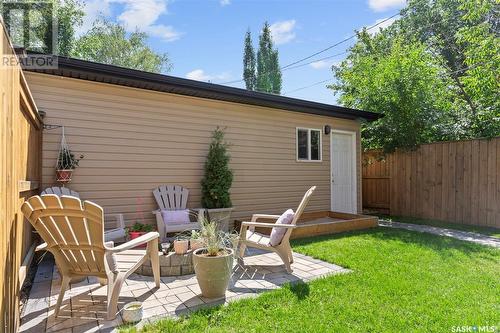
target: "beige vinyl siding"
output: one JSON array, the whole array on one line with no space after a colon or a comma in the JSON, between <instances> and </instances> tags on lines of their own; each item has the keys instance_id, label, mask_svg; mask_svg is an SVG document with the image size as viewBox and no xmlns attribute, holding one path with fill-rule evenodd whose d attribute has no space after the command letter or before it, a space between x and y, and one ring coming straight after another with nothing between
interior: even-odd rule
<instances>
[{"instance_id":1,"label":"beige vinyl siding","mask_svg":"<svg viewBox=\"0 0 500 333\"><path fill-rule=\"evenodd\" d=\"M65 125L66 138L73 152L86 155L76 170L69 187L80 193L82 198L98 202L108 213L124 213L128 225L138 220L153 222L152 210L157 209L151 190L161 184L180 184L190 189L189 207L200 207L200 182L212 131L217 126L226 127L226 138L230 142L231 166L234 172L234 182L231 190L235 217L248 216L255 212L278 213L297 206L305 190L314 184L318 186L307 210L330 210L330 136L323 135L322 162L296 162L296 127L321 128L328 124L335 129L357 131L359 141L359 123L355 121L288 111L151 91L35 73L27 73L28 81L39 109L46 112L45 124ZM61 129L53 129L44 132L43 153L43 187L54 185L55 161L59 150ZM358 210L361 206L360 151L358 143Z\"/></svg>"}]
</instances>

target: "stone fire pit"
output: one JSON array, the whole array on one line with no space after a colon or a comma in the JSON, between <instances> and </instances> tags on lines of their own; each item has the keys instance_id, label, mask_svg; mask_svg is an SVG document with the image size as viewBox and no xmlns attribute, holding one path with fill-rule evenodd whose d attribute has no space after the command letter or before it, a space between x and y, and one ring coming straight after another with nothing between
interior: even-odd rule
<instances>
[{"instance_id":1,"label":"stone fire pit","mask_svg":"<svg viewBox=\"0 0 500 333\"><path fill-rule=\"evenodd\" d=\"M183 255L179 255L174 252L169 252L165 255L163 252L159 252L160 274L162 276L176 276L194 274L194 269L192 261L192 251L190 251ZM151 263L148 259L135 273L148 276L153 276Z\"/></svg>"}]
</instances>

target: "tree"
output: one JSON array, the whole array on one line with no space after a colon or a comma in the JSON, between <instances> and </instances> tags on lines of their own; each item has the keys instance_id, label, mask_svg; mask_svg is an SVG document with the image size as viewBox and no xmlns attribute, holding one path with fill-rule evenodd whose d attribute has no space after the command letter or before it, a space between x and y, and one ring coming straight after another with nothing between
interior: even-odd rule
<instances>
[{"instance_id":1,"label":"tree","mask_svg":"<svg viewBox=\"0 0 500 333\"><path fill-rule=\"evenodd\" d=\"M360 32L356 43L349 51L347 59L333 69L337 82L329 87L340 95L339 101L347 105L383 113L385 117L373 124L364 125L363 133L365 146L371 148L384 148L387 152L399 148L411 148L421 143L435 141L500 136L500 108L498 96L499 87L498 83L500 60L498 56L500 48L498 33L500 22L496 14L500 7L494 0L410 0L399 20L372 36L365 31Z\"/></svg>"},{"instance_id":2,"label":"tree","mask_svg":"<svg viewBox=\"0 0 500 333\"><path fill-rule=\"evenodd\" d=\"M474 102L477 106L477 111L471 114L469 133L474 137L486 136L491 137L500 135L500 100L499 96L500 86L499 82L500 72L500 41L499 37L500 25L500 16L492 14L500 10L500 4L495 4L491 1L481 1L473 2L467 1L459 8L466 12L463 19L467 24L459 28L457 42L463 49L465 65L469 68L461 78L464 91L473 98Z\"/></svg>"},{"instance_id":3,"label":"tree","mask_svg":"<svg viewBox=\"0 0 500 333\"><path fill-rule=\"evenodd\" d=\"M201 182L202 202L202 206L209 209L220 208L228 208L232 207L229 191L232 185L233 174L229 166L230 157L227 151L228 145L224 139L224 131L218 127L213 133L211 142L205 165L205 172L204 177Z\"/></svg>"},{"instance_id":4,"label":"tree","mask_svg":"<svg viewBox=\"0 0 500 333\"><path fill-rule=\"evenodd\" d=\"M72 55L78 58L91 61L157 73L164 72L168 72L171 68L171 64L167 54L159 54L153 51L146 43L148 36L146 33L136 31L127 35L125 28L118 24L101 19L94 23L92 28L76 42L76 46Z\"/></svg>"},{"instance_id":5,"label":"tree","mask_svg":"<svg viewBox=\"0 0 500 333\"><path fill-rule=\"evenodd\" d=\"M244 68L243 73L243 77L245 81L246 89L249 90L255 90L256 86L256 65L255 52L252 43L250 30L248 30L245 35L244 50L243 66Z\"/></svg>"},{"instance_id":6,"label":"tree","mask_svg":"<svg viewBox=\"0 0 500 333\"><path fill-rule=\"evenodd\" d=\"M269 25L266 21L259 37L259 48L257 54L257 68L256 91L265 92L277 94L281 93L282 80L281 71L279 64L279 60L278 51L274 48Z\"/></svg>"},{"instance_id":7,"label":"tree","mask_svg":"<svg viewBox=\"0 0 500 333\"><path fill-rule=\"evenodd\" d=\"M25 35L33 35L37 41L31 40L33 44L29 45L24 45L30 50L45 53L51 53L64 56L69 56L74 45L75 39L75 28L82 24L82 20L85 14L82 8L82 3L78 0L65 0L63 1L55 0L46 1L16 2L2 4L6 7L16 8L20 3L26 10L29 20L36 28L24 32ZM7 15L5 19L8 26L11 24L15 25L20 23L19 19L14 15ZM53 21L57 22L56 29L56 40L53 40ZM11 19L15 21L11 23Z\"/></svg>"},{"instance_id":8,"label":"tree","mask_svg":"<svg viewBox=\"0 0 500 333\"><path fill-rule=\"evenodd\" d=\"M53 1L57 3L58 33L58 54L64 56L70 56L76 40L75 33L75 28L79 26L83 23L83 18L85 14L82 8L81 2L77 0L65 0L63 1Z\"/></svg>"},{"instance_id":9,"label":"tree","mask_svg":"<svg viewBox=\"0 0 500 333\"><path fill-rule=\"evenodd\" d=\"M330 87L340 94L339 102L349 107L383 113L384 117L363 127L364 147L369 148L383 148L385 152L390 152L398 148L414 148L419 144L428 142L437 137L447 138L446 126L439 126L451 123L447 109L451 108L446 99L446 86L439 78L441 70L440 66L418 41L408 42L401 39L396 40L388 47L385 40L379 37L372 38L366 31L359 33L359 41L355 46L346 60L334 68L338 81Z\"/></svg>"}]
</instances>

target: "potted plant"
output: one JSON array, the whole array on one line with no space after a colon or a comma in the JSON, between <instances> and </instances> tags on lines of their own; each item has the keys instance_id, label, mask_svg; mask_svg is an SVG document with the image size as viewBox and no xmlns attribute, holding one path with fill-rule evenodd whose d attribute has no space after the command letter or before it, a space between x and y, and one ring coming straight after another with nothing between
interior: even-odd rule
<instances>
[{"instance_id":1,"label":"potted plant","mask_svg":"<svg viewBox=\"0 0 500 333\"><path fill-rule=\"evenodd\" d=\"M204 171L204 177L201 182L202 200L202 205L206 210L209 219L218 223L220 229L227 232L228 228L232 209L233 210L229 191L232 185L233 175L232 171L229 167L230 156L227 151L228 145L224 139L224 131L218 127L212 134L212 139L206 161Z\"/></svg>"},{"instance_id":2,"label":"potted plant","mask_svg":"<svg viewBox=\"0 0 500 333\"><path fill-rule=\"evenodd\" d=\"M141 236L147 233L148 232L154 231L154 226L149 224L143 224L139 222L136 222L132 227L128 228L129 239L132 240ZM144 244L137 247L143 248L146 247L146 244Z\"/></svg>"},{"instance_id":3,"label":"potted plant","mask_svg":"<svg viewBox=\"0 0 500 333\"><path fill-rule=\"evenodd\" d=\"M186 239L181 238L174 240L174 250L176 254L181 255L182 255L188 252L189 246L189 239Z\"/></svg>"},{"instance_id":4,"label":"potted plant","mask_svg":"<svg viewBox=\"0 0 500 333\"><path fill-rule=\"evenodd\" d=\"M64 183L71 182L72 174L74 170L79 164L79 162L84 156L82 155L77 159L70 149L64 146L60 151L58 156L56 168L56 181Z\"/></svg>"},{"instance_id":5,"label":"potted plant","mask_svg":"<svg viewBox=\"0 0 500 333\"><path fill-rule=\"evenodd\" d=\"M201 237L206 247L198 249L193 252L193 264L197 280L203 296L209 298L218 298L224 296L228 286L233 266L233 261L235 250L235 245L230 242L236 238L218 229L218 223L205 218L201 223Z\"/></svg>"},{"instance_id":6,"label":"potted plant","mask_svg":"<svg viewBox=\"0 0 500 333\"><path fill-rule=\"evenodd\" d=\"M200 231L196 230L192 230L191 232L190 241L190 247L192 251L194 251L203 247L204 243L202 237L201 239L201 235Z\"/></svg>"}]
</instances>

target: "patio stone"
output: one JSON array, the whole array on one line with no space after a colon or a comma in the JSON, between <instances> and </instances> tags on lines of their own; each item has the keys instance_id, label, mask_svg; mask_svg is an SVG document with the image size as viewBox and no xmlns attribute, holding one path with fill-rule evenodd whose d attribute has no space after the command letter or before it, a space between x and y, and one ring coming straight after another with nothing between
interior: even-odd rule
<instances>
[{"instance_id":1,"label":"patio stone","mask_svg":"<svg viewBox=\"0 0 500 333\"><path fill-rule=\"evenodd\" d=\"M490 246L497 248L500 248L500 240L497 238L473 232L470 232L452 229L442 228L425 225L420 225L408 223L402 223L394 221L390 221L381 219L379 222L379 226L393 228L397 228L404 229L412 231L424 232L442 236L445 236L465 241L467 241L483 245Z\"/></svg>"},{"instance_id":2,"label":"patio stone","mask_svg":"<svg viewBox=\"0 0 500 333\"><path fill-rule=\"evenodd\" d=\"M244 260L236 260L229 287L224 297L212 299L203 297L194 274L161 278L160 288L156 288L153 277L133 274L126 280L121 291L118 306L120 310L127 302L138 301L143 302L144 318L137 326L163 318L187 314L203 307L227 304L243 298L254 297L265 291L276 289L287 283L304 282L327 275L349 272L347 269L299 254L294 254L295 261L292 265L293 272L289 274L276 254L248 248ZM71 288L66 293L60 313L60 318L55 318L53 313L60 286L60 278L56 268L49 265L40 265L39 281L34 283L28 300L23 308L20 332L92 332L116 332L115 328L123 323L120 313L113 321L106 321L107 287L99 284L96 278L91 277L81 282L71 284ZM51 279L46 277L51 273Z\"/></svg>"}]
</instances>

